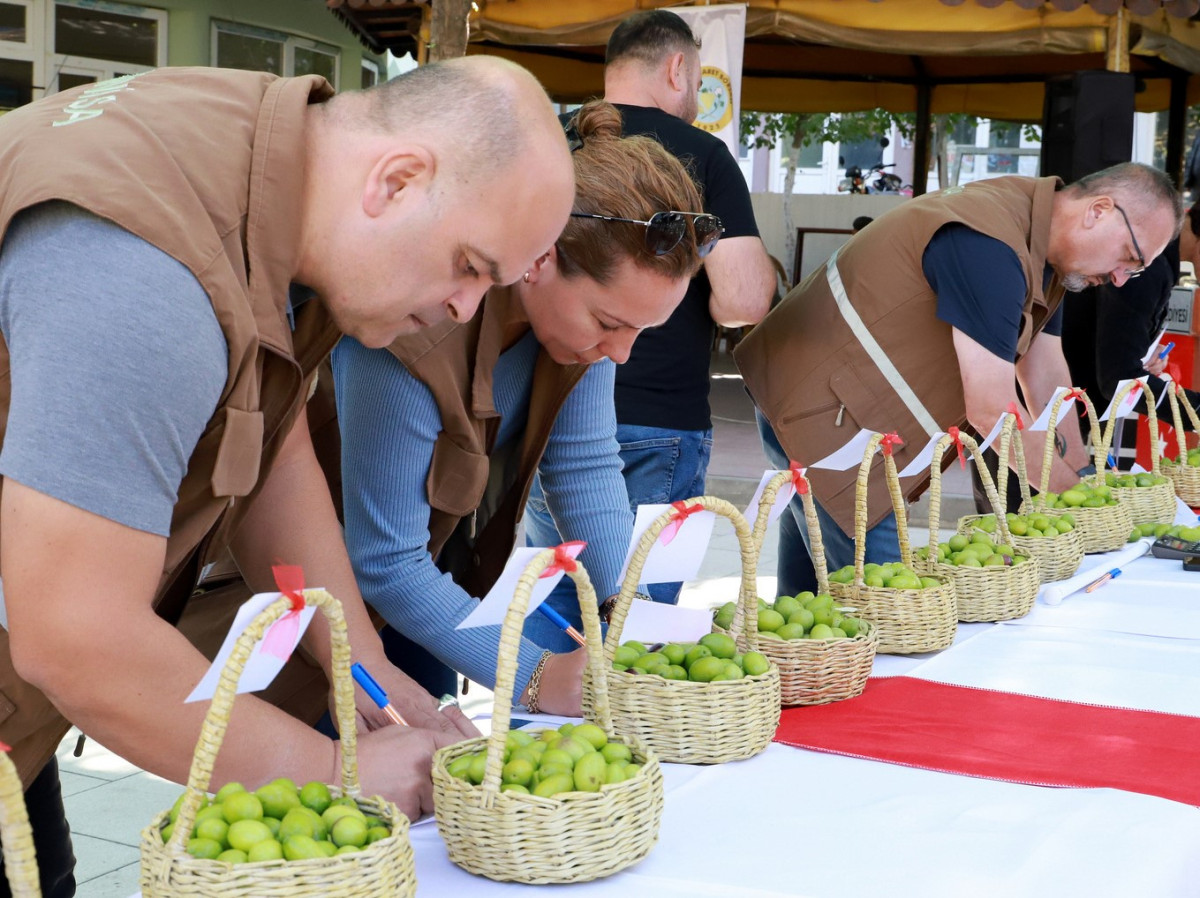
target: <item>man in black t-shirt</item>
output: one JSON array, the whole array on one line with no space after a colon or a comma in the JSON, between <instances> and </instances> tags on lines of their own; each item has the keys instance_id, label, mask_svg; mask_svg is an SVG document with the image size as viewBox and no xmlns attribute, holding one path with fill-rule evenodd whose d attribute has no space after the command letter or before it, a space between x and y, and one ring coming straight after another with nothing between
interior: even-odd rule
<instances>
[{"instance_id":1,"label":"man in black t-shirt","mask_svg":"<svg viewBox=\"0 0 1200 898\"><path fill-rule=\"evenodd\" d=\"M767 313L776 285L776 275L757 231L747 185L735 159L721 140L693 126L701 75L698 43L684 20L667 10L649 10L629 16L614 30L607 47L604 98L621 110L625 135L640 134L654 138L687 165L702 192L705 210L720 217L725 231L668 322L639 334L628 362L617 367L615 397L621 455L631 506L666 503L703 494L713 439L709 400L709 361L716 325L735 327L756 323ZM526 510L525 527L530 545L554 545L559 541L538 483L534 483ZM680 583L654 585L649 589L654 600L675 603Z\"/></svg>"}]
</instances>

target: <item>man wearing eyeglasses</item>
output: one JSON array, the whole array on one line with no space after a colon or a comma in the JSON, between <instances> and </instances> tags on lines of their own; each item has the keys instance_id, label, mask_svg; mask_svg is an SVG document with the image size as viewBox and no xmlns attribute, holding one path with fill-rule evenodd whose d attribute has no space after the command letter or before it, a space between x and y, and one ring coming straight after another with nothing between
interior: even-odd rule
<instances>
[{"instance_id":1,"label":"man wearing eyeglasses","mask_svg":"<svg viewBox=\"0 0 1200 898\"><path fill-rule=\"evenodd\" d=\"M624 19L612 33L606 49L605 98L621 110L624 134L652 136L688 166L702 191L705 209L719 218L723 231L677 310L664 325L643 332L625 363L617 367L615 398L623 471L631 506L672 502L703 494L712 445L709 360L716 326L737 327L758 322L766 313L776 289L776 275L757 231L746 181L724 142L691 124L696 117L701 73L699 44L686 22L676 14L663 9L638 12ZM538 480L533 487L524 517L530 544L553 545L559 540ZM654 584L648 590L655 601L676 602L680 583ZM698 242L703 243L706 221L699 217L694 223Z\"/></svg>"},{"instance_id":2,"label":"man wearing eyeglasses","mask_svg":"<svg viewBox=\"0 0 1200 898\"><path fill-rule=\"evenodd\" d=\"M987 434L1001 414L1012 407L1028 422L1069 377L1059 337L1063 293L1106 283L1120 285L1141 272L1178 232L1182 213L1178 194L1163 172L1135 163L1125 163L1088 176L1065 188L1054 178L1003 177L931 194L896 207L849 241L820 269L795 288L740 345L734 355L765 421L762 430L767 454L808 464L843 446L860 428L900 434L906 445L895 453L901 469L940 431L967 423ZM810 471L830 564L839 567L852 562L856 471ZM878 562L898 558L895 525L880 464L871 473L866 558ZM1050 487L1058 491L1075 482L1088 461L1077 426L1070 419L1061 424L1066 450L1052 461ZM1025 433L1025 454L1032 483L1041 478L1041 434ZM907 499L920 495L928 481L927 472L902 484Z\"/></svg>"}]
</instances>

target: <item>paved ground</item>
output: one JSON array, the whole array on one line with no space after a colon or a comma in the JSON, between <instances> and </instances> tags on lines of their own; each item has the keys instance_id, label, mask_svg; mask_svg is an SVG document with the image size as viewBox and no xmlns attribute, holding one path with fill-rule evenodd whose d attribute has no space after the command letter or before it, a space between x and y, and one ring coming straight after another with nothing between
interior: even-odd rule
<instances>
[{"instance_id":1,"label":"paved ground","mask_svg":"<svg viewBox=\"0 0 1200 898\"><path fill-rule=\"evenodd\" d=\"M138 769L88 739L81 757L72 756L79 732L71 731L59 751L67 813L74 832L80 898L126 898L138 890L138 845L140 831L156 813L172 804L182 788ZM712 394L714 417L714 451L709 472L709 492L744 509L767 465L755 428L752 407L728 354L714 355ZM698 579L686 585L680 602L691 607L712 607L736 596L740 575L740 553L731 526L720 520ZM970 485L955 466L948 471L944 491L948 521L970 511ZM773 527L768 531L760 564L759 588L762 595L773 595L777 536ZM474 685L463 703L468 713L491 712L491 694ZM922 503L913 507L913 543L924 544Z\"/></svg>"}]
</instances>

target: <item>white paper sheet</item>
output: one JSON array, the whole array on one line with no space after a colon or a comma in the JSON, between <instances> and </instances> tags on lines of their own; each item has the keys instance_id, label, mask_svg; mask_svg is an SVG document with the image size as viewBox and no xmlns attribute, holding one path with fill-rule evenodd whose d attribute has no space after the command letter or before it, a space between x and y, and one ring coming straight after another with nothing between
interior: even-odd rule
<instances>
[{"instance_id":1,"label":"white paper sheet","mask_svg":"<svg viewBox=\"0 0 1200 898\"><path fill-rule=\"evenodd\" d=\"M865 450L874 432L866 429L862 429L839 449L819 461L813 463L809 466L813 468L844 471L855 467L861 464Z\"/></svg>"},{"instance_id":2,"label":"white paper sheet","mask_svg":"<svg viewBox=\"0 0 1200 898\"><path fill-rule=\"evenodd\" d=\"M753 496L743 513L745 518L753 528L759 513L759 505L766 486L774 477L783 472L776 470L767 470L763 474ZM768 514L768 525L777 520L796 493L794 485L789 481L781 486L777 493L775 501ZM801 474L805 473L807 469L802 467Z\"/></svg>"},{"instance_id":3,"label":"white paper sheet","mask_svg":"<svg viewBox=\"0 0 1200 898\"><path fill-rule=\"evenodd\" d=\"M692 642L712 631L712 616L710 610L693 608L635 599L631 604L629 612L622 630L622 641L637 640L647 644L658 642Z\"/></svg>"},{"instance_id":4,"label":"white paper sheet","mask_svg":"<svg viewBox=\"0 0 1200 898\"><path fill-rule=\"evenodd\" d=\"M1046 431L1050 425L1050 416L1055 400L1061 395L1071 392L1071 388L1061 386L1056 388L1049 401L1033 423L1025 429L1032 432ZM1059 410L1058 418L1060 421L1076 400L1072 398L1063 402Z\"/></svg>"},{"instance_id":5,"label":"white paper sheet","mask_svg":"<svg viewBox=\"0 0 1200 898\"><path fill-rule=\"evenodd\" d=\"M457 625L454 629L469 629L482 626L502 624L511 602L520 577L530 562L544 548L520 546L515 548L500 576L480 604ZM547 598L564 574L560 569L538 580L531 592L526 616L533 612ZM572 546L567 552L576 558L584 545L567 544Z\"/></svg>"},{"instance_id":6,"label":"white paper sheet","mask_svg":"<svg viewBox=\"0 0 1200 898\"><path fill-rule=\"evenodd\" d=\"M1122 569L1131 562L1147 554L1154 539L1146 538L1130 544L1118 550L1100 555L1086 556L1080 567L1073 576L1064 580L1043 584L1038 595L1038 601L1047 605L1058 605L1067 597L1084 589L1107 571L1116 568Z\"/></svg>"},{"instance_id":7,"label":"white paper sheet","mask_svg":"<svg viewBox=\"0 0 1200 898\"><path fill-rule=\"evenodd\" d=\"M318 609L310 604L300 611L294 637L287 640L283 658L263 651L264 644L272 636L272 628L280 625L280 621L275 622L253 648L238 683L237 694L259 691L267 687L279 673ZM186 699L187 703L211 699L215 693L222 672L238 638L261 612L282 595L278 592L254 594L241 605L216 657L200 681Z\"/></svg>"},{"instance_id":8,"label":"white paper sheet","mask_svg":"<svg viewBox=\"0 0 1200 898\"><path fill-rule=\"evenodd\" d=\"M673 524L664 530L647 556L639 582L645 584L694 580L697 576L710 540L716 516L714 512L704 510L689 515L677 529ZM643 535L655 519L673 507L667 504L648 504L638 506L630 545L622 568L621 579L623 581L635 550Z\"/></svg>"},{"instance_id":9,"label":"white paper sheet","mask_svg":"<svg viewBox=\"0 0 1200 898\"><path fill-rule=\"evenodd\" d=\"M944 433L934 434L917 455L898 473L898 477L903 478L920 474L931 466L935 447Z\"/></svg>"},{"instance_id":10,"label":"white paper sheet","mask_svg":"<svg viewBox=\"0 0 1200 898\"><path fill-rule=\"evenodd\" d=\"M1107 421L1111 417L1124 418L1131 413L1141 395L1141 389L1134 387L1118 404L1115 397L1128 385L1132 383L1138 383L1138 379L1127 379L1119 381L1114 391L1113 398L1104 412L1099 418L1100 421Z\"/></svg>"}]
</instances>

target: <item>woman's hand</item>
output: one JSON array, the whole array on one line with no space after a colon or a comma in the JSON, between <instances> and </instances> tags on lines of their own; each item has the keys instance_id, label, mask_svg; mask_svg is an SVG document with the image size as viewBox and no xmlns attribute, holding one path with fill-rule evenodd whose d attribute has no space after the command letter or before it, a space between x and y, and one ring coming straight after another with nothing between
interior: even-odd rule
<instances>
[{"instance_id":1,"label":"woman's hand","mask_svg":"<svg viewBox=\"0 0 1200 898\"><path fill-rule=\"evenodd\" d=\"M568 653L551 655L546 661L542 676L538 698L539 712L569 717L582 717L581 699L582 689L582 674L587 662L587 650L583 647Z\"/></svg>"}]
</instances>

